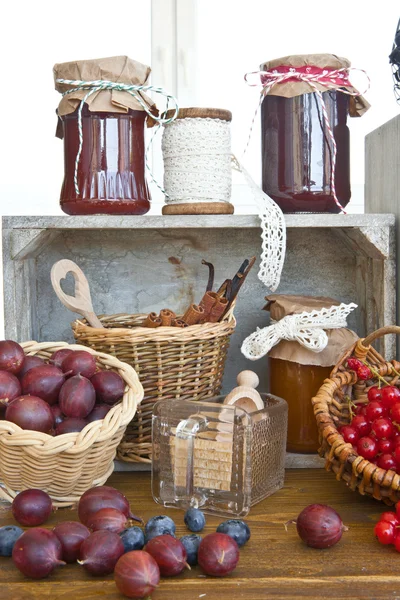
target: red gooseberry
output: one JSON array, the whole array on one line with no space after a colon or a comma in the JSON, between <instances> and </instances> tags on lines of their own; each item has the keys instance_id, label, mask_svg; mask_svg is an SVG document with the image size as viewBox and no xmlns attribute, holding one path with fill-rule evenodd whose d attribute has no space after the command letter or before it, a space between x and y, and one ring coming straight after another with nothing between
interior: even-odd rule
<instances>
[{"instance_id":1,"label":"red gooseberry","mask_svg":"<svg viewBox=\"0 0 400 600\"><path fill-rule=\"evenodd\" d=\"M367 394L369 402L375 401L379 401L381 398L381 389L376 386L371 386L368 390Z\"/></svg>"},{"instance_id":2,"label":"red gooseberry","mask_svg":"<svg viewBox=\"0 0 400 600\"><path fill-rule=\"evenodd\" d=\"M352 420L350 425L357 430L360 435L360 436L364 436L368 435L371 430L371 425L365 416L361 415L356 415Z\"/></svg>"},{"instance_id":3,"label":"red gooseberry","mask_svg":"<svg viewBox=\"0 0 400 600\"><path fill-rule=\"evenodd\" d=\"M369 437L361 437L357 444L357 450L358 454L369 460L374 458L377 454L378 450L376 441Z\"/></svg>"},{"instance_id":4,"label":"red gooseberry","mask_svg":"<svg viewBox=\"0 0 400 600\"><path fill-rule=\"evenodd\" d=\"M395 536L394 545L397 552L400 552L400 535L398 532L396 536L396 533Z\"/></svg>"},{"instance_id":5,"label":"red gooseberry","mask_svg":"<svg viewBox=\"0 0 400 600\"><path fill-rule=\"evenodd\" d=\"M391 438L394 432L394 428L392 423L390 419L382 417L375 420L372 424L372 432L375 434L376 438L381 439L385 438L387 439Z\"/></svg>"},{"instance_id":6,"label":"red gooseberry","mask_svg":"<svg viewBox=\"0 0 400 600\"><path fill-rule=\"evenodd\" d=\"M392 523L385 521L379 521L375 526L374 531L375 535L380 543L386 545L393 544L395 540L395 528Z\"/></svg>"},{"instance_id":7,"label":"red gooseberry","mask_svg":"<svg viewBox=\"0 0 400 600\"><path fill-rule=\"evenodd\" d=\"M386 386L381 389L381 401L384 406L391 408L395 403L400 401L400 391L394 386Z\"/></svg>"}]
</instances>

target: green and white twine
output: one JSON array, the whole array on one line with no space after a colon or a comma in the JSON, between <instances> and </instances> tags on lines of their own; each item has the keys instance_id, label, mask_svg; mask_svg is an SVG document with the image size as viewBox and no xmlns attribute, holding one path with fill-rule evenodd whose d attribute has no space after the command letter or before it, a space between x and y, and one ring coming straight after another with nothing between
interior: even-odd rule
<instances>
[{"instance_id":1,"label":"green and white twine","mask_svg":"<svg viewBox=\"0 0 400 600\"><path fill-rule=\"evenodd\" d=\"M144 110L152 119L158 123L157 131L161 125L167 124L176 119L179 109L177 99L172 95L167 93L163 88L150 85L139 85L118 83L106 80L86 81L80 80L56 79L56 83L74 86L62 93L63 97L74 92L84 90L89 90L82 99L78 108L78 122L79 146L75 162L74 183L76 195L80 195L78 183L78 169L83 143L82 114L83 106L89 96L96 92L104 90L113 90L127 92L135 98ZM139 92L153 92L162 96L166 99L166 105L164 113L159 117L152 114L150 110L141 97ZM159 189L164 192L153 176L147 160L147 154L155 135L154 133L146 150L145 163L152 179ZM165 117L168 110L170 101L172 101L174 106L174 112L170 118Z\"/></svg>"}]
</instances>

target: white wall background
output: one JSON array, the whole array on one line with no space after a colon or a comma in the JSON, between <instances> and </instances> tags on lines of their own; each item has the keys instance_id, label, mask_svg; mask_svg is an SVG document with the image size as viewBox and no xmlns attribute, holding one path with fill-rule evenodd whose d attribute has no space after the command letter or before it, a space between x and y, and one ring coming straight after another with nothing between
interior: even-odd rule
<instances>
[{"instance_id":1,"label":"white wall background","mask_svg":"<svg viewBox=\"0 0 400 600\"><path fill-rule=\"evenodd\" d=\"M122 0L112 4L103 0L73 2L68 5L41 0L21 1L3 5L0 47L2 59L1 130L0 156L1 164L0 195L0 214L5 215L62 214L57 203L63 174L63 157L62 142L54 137L56 122L55 110L60 98L53 85L52 68L56 62L122 54L153 66L154 84L163 85L178 96L181 106L194 105L227 108L233 111L233 150L240 157L247 138L249 126L258 102L258 90L246 86L243 79L244 72L256 70L262 61L290 54L329 52L349 58L354 66L365 69L371 78L371 87L366 96L373 107L362 119L350 119L353 199L348 208L349 212L363 212L364 156L364 136L400 112L400 108L393 98L391 70L388 60L400 11L398 0L387 0L366 5L340 0L330 4L315 0L288 0L280 3L264 0ZM257 126L244 162L256 180L260 181L260 134ZM238 185L234 197L238 212L255 212L243 186ZM159 193L154 193L153 213L160 213L162 200ZM155 174L161 179L160 155L156 144Z\"/></svg>"}]
</instances>

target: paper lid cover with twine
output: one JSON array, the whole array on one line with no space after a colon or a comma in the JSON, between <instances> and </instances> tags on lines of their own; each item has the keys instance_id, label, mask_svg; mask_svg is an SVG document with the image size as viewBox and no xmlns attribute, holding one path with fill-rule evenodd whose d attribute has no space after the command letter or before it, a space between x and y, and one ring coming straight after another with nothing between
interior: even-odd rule
<instances>
[{"instance_id":1,"label":"paper lid cover with twine","mask_svg":"<svg viewBox=\"0 0 400 600\"><path fill-rule=\"evenodd\" d=\"M73 88L71 84L58 83L56 79L75 80L81 80L90 82L104 80L122 84L147 85L151 70L149 67L126 56L111 57L67 62L54 65L53 70L56 91L63 93ZM86 103L91 112L104 112L127 113L129 109L143 111L143 107L133 96L125 91L104 89L94 93L87 98ZM58 106L58 114L62 116L74 112L87 93L87 90L80 89L63 96ZM143 91L137 91L140 97L149 110L156 115L158 114L155 103Z\"/></svg>"},{"instance_id":2,"label":"paper lid cover with twine","mask_svg":"<svg viewBox=\"0 0 400 600\"><path fill-rule=\"evenodd\" d=\"M268 356L305 365L317 365L325 367L335 365L342 355L359 337L355 332L347 328L325 329L328 339L328 344L324 349L316 353L306 348L296 341L282 340L268 352ZM267 303L263 309L270 312L271 320L278 321L287 316L341 305L337 300L329 297L274 294L266 297Z\"/></svg>"},{"instance_id":3,"label":"paper lid cover with twine","mask_svg":"<svg viewBox=\"0 0 400 600\"><path fill-rule=\"evenodd\" d=\"M286 81L272 86L268 91L268 95L275 95L290 98L304 94L315 92L315 88L323 92L329 89L344 89L352 94L349 99L350 103L349 115L353 117L361 116L370 108L370 104L348 80L346 76L346 81L337 84L329 83L329 88L328 86L315 80L311 86L307 81L298 80ZM348 59L331 54L306 54L302 55L291 55L264 62L260 66L260 71L272 71L280 67L297 68L304 69L315 67L318 69L332 69L336 70L345 69L351 69L351 64Z\"/></svg>"}]
</instances>

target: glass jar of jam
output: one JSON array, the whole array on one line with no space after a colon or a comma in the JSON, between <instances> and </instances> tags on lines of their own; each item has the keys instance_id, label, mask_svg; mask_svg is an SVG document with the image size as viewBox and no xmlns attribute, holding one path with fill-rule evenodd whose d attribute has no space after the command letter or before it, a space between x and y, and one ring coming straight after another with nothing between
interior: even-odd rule
<instances>
[{"instance_id":1,"label":"glass jar of jam","mask_svg":"<svg viewBox=\"0 0 400 600\"><path fill-rule=\"evenodd\" d=\"M78 195L75 186L75 163L79 148L78 117L78 109L61 117L63 130L64 148L64 179L61 192L60 203L64 212L70 215L112 214L117 215L139 215L147 213L150 207L150 195L145 176L145 146L144 135L146 112L129 109L127 113L91 112L85 104L82 110L82 124L83 142L77 172Z\"/></svg>"},{"instance_id":2,"label":"glass jar of jam","mask_svg":"<svg viewBox=\"0 0 400 600\"><path fill-rule=\"evenodd\" d=\"M53 69L56 90L63 94L57 110L59 122L56 135L64 140L64 176L60 200L62 210L70 215L90 215L99 214L122 215L143 215L150 209L150 195L145 175L145 130L147 118L158 114L155 104L143 91L147 86L151 68L125 56L109 57L56 64Z\"/></svg>"},{"instance_id":3,"label":"glass jar of jam","mask_svg":"<svg viewBox=\"0 0 400 600\"><path fill-rule=\"evenodd\" d=\"M350 64L348 60L331 55L307 55L287 57L261 64L261 79L266 91L261 107L262 151L262 188L279 206L283 212L318 212L339 213L348 203L351 197L350 178L350 138L347 120L351 96L340 89L354 93L346 73ZM315 89L315 84L321 93L325 107L328 123L325 118L321 100ZM311 85L305 79L310 75L320 78ZM330 134L329 127L332 131L336 146L336 154ZM279 82L279 75L283 75L287 78ZM333 170L336 199L332 183ZM328 79L331 73L337 73L332 75L334 83ZM337 78L343 76L343 81Z\"/></svg>"},{"instance_id":4,"label":"glass jar of jam","mask_svg":"<svg viewBox=\"0 0 400 600\"><path fill-rule=\"evenodd\" d=\"M319 447L319 437L318 430L311 401L342 355L359 337L350 329L342 328L327 330L328 344L325 349L318 353L312 351L304 347L295 341L282 340L270 350L268 356L269 378L269 392L285 399L288 405L288 424L287 451L295 453L315 453ZM278 321L288 315L327 308L340 303L334 299L321 297L281 295L276 294L267 297L267 304L265 309L270 311L271 320Z\"/></svg>"}]
</instances>

